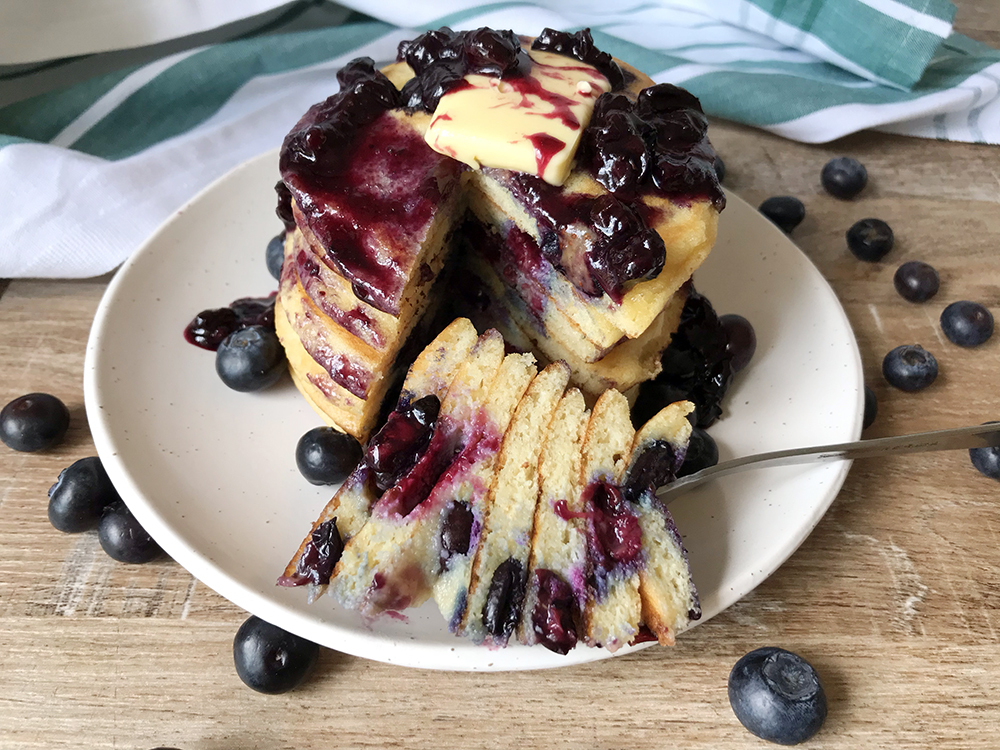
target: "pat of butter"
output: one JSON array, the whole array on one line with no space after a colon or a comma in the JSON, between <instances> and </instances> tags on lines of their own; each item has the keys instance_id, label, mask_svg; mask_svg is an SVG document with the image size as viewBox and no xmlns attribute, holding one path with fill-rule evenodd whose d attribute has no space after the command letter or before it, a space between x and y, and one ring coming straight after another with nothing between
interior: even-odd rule
<instances>
[{"instance_id":1,"label":"pat of butter","mask_svg":"<svg viewBox=\"0 0 1000 750\"><path fill-rule=\"evenodd\" d=\"M525 77L502 79L476 74L465 75L465 84L441 96L424 138L432 149L476 168L487 166L535 174L552 185L561 185L569 174L582 132L589 122L597 97L610 90L610 83L596 68L569 57L546 52L527 51L532 63Z\"/></svg>"}]
</instances>

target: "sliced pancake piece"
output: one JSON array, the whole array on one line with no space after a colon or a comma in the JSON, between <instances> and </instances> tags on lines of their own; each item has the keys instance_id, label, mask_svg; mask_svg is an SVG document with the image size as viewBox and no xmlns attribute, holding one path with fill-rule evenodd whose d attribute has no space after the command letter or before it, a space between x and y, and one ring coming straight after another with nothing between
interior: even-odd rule
<instances>
[{"instance_id":1,"label":"sliced pancake piece","mask_svg":"<svg viewBox=\"0 0 1000 750\"><path fill-rule=\"evenodd\" d=\"M377 499L370 480L371 471L366 450L365 458L349 476L324 508L278 580L278 585L287 586L310 585L310 602L324 593L335 565L339 559L345 542L358 532L368 518L372 506ZM397 410L405 409L426 396L444 397L458 367L467 357L478 339L475 327L466 319L456 319L427 346L414 361L405 379Z\"/></svg>"},{"instance_id":2,"label":"sliced pancake piece","mask_svg":"<svg viewBox=\"0 0 1000 750\"><path fill-rule=\"evenodd\" d=\"M538 465L543 441L556 408L569 381L569 367L558 361L546 367L532 382L518 405L504 438L497 461L496 475L486 503L484 523L473 564L465 611L457 632L476 641L501 646L506 644L520 620L533 524L539 489Z\"/></svg>"},{"instance_id":3,"label":"sliced pancake piece","mask_svg":"<svg viewBox=\"0 0 1000 750\"><path fill-rule=\"evenodd\" d=\"M686 552L679 533L668 510L655 495L657 488L674 480L685 457L692 428L687 416L695 407L689 401L669 404L647 422L635 435L628 467L622 485L623 494L637 510L641 528L645 563L639 572L643 624L654 634L661 645L673 645L675 636L701 615L699 599L691 576Z\"/></svg>"},{"instance_id":4,"label":"sliced pancake piece","mask_svg":"<svg viewBox=\"0 0 1000 750\"><path fill-rule=\"evenodd\" d=\"M579 485L581 475L582 447L589 416L582 393L577 388L570 388L560 401L549 427L539 462L540 492L536 509L524 606L519 632L520 642L530 644L540 643L554 652L566 654L577 642L587 598L586 582L588 577L587 536Z\"/></svg>"},{"instance_id":5,"label":"sliced pancake piece","mask_svg":"<svg viewBox=\"0 0 1000 750\"><path fill-rule=\"evenodd\" d=\"M635 511L623 496L618 485L626 467L634 436L627 399L618 391L608 390L600 397L594 407L587 428L583 448L581 477L582 501L587 517L588 550L591 576L585 610L583 639L590 645L602 645L612 652L632 641L639 631L641 616L641 602L639 592L639 569L642 565L641 530Z\"/></svg>"},{"instance_id":6,"label":"sliced pancake piece","mask_svg":"<svg viewBox=\"0 0 1000 750\"><path fill-rule=\"evenodd\" d=\"M430 499L439 509L435 546L438 560L438 577L434 585L433 596L450 629L455 632L464 612L474 557L483 527L486 495L493 482L499 450L515 409L537 373L534 356L514 353L506 356L481 408L477 421L480 430L478 440L466 448L435 488Z\"/></svg>"},{"instance_id":7,"label":"sliced pancake piece","mask_svg":"<svg viewBox=\"0 0 1000 750\"><path fill-rule=\"evenodd\" d=\"M440 514L432 496L433 489L455 460L478 436L474 417L504 358L504 341L498 332L491 330L483 334L460 366L441 403L430 443L417 462L386 491L375 504L366 523L345 545L332 577L333 594L343 606L370 616L420 605L429 595L438 571L435 543Z\"/></svg>"}]
</instances>

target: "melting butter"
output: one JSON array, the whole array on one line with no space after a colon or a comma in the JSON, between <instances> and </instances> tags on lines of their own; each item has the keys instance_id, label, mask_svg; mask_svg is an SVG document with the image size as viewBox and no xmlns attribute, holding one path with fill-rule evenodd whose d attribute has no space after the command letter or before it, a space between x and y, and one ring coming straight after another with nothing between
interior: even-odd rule
<instances>
[{"instance_id":1,"label":"melting butter","mask_svg":"<svg viewBox=\"0 0 1000 750\"><path fill-rule=\"evenodd\" d=\"M464 84L441 96L424 138L433 150L461 161L476 169L487 166L535 174L552 185L561 185L569 174L582 132L589 122L597 97L610 90L610 83L596 68L574 59L552 53L528 50L531 64L525 77L502 79L476 74L465 75Z\"/></svg>"}]
</instances>

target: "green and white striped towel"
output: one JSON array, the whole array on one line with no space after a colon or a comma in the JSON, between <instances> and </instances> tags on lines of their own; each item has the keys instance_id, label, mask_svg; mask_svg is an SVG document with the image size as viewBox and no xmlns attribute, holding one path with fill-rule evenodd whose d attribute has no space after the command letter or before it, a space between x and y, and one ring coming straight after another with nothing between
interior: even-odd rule
<instances>
[{"instance_id":1,"label":"green and white striped towel","mask_svg":"<svg viewBox=\"0 0 1000 750\"><path fill-rule=\"evenodd\" d=\"M532 34L546 26L568 29L590 27L599 46L660 80L682 84L700 97L707 112L806 142L824 142L867 127L922 137L1000 144L1000 52L950 31L955 6L944 0L647 0L613 3L606 0L479 3L463 0L417 3L410 0L344 0L353 11L338 26L288 33L271 33L183 51L0 108L0 204L6 208L0 227L0 277L83 277L103 273L117 266L165 219L199 189L244 160L278 145L292 124L313 103L334 93L336 69L360 54L382 61L393 60L398 41L446 24L458 29L487 25Z\"/></svg>"}]
</instances>

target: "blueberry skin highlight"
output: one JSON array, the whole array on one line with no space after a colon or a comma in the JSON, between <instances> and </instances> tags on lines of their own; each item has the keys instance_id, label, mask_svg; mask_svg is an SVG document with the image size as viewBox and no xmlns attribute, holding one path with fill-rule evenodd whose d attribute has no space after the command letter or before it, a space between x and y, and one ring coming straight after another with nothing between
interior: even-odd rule
<instances>
[{"instance_id":1,"label":"blueberry skin highlight","mask_svg":"<svg viewBox=\"0 0 1000 750\"><path fill-rule=\"evenodd\" d=\"M12 400L0 410L0 441L12 449L21 452L34 452L52 447L61 442L67 432L70 420L70 414L64 403L54 396L44 393L30 393Z\"/></svg>"},{"instance_id":2,"label":"blueberry skin highlight","mask_svg":"<svg viewBox=\"0 0 1000 750\"><path fill-rule=\"evenodd\" d=\"M952 343L963 347L970 348L978 346L986 342L992 335L994 327L994 318L988 309L979 303L968 301L958 301L946 306L940 317L940 324L943 332Z\"/></svg>"},{"instance_id":3,"label":"blueberry skin highlight","mask_svg":"<svg viewBox=\"0 0 1000 750\"><path fill-rule=\"evenodd\" d=\"M246 392L260 390L274 384L280 379L286 368L286 360L284 351L275 333L261 326L256 325L233 332L222 341L216 353L216 372L227 386L237 391Z\"/></svg>"},{"instance_id":4,"label":"blueberry skin highlight","mask_svg":"<svg viewBox=\"0 0 1000 750\"><path fill-rule=\"evenodd\" d=\"M234 663L237 674L246 685L255 691L268 694L277 694L287 692L301 684L318 659L319 651L318 645L264 621L252 615L241 626L234 637L233 646Z\"/></svg>"},{"instance_id":5,"label":"blueberry skin highlight","mask_svg":"<svg viewBox=\"0 0 1000 750\"><path fill-rule=\"evenodd\" d=\"M892 350L885 356L882 366L883 376L890 385L907 392L913 392L921 390L932 384L938 375L938 365L934 356L918 345L903 345Z\"/></svg>"},{"instance_id":6,"label":"blueberry skin highlight","mask_svg":"<svg viewBox=\"0 0 1000 750\"><path fill-rule=\"evenodd\" d=\"M777 744L794 745L808 740L820 729L827 715L827 701L822 685L813 667L798 655L776 647L764 647L746 654L734 666L729 676L728 693L731 706L737 718L746 729L758 737Z\"/></svg>"},{"instance_id":7,"label":"blueberry skin highlight","mask_svg":"<svg viewBox=\"0 0 1000 750\"><path fill-rule=\"evenodd\" d=\"M121 499L110 480L99 457L87 457L77 461L62 471L56 482L49 490L48 518L55 529L68 533L77 533L97 527L105 507Z\"/></svg>"}]
</instances>

